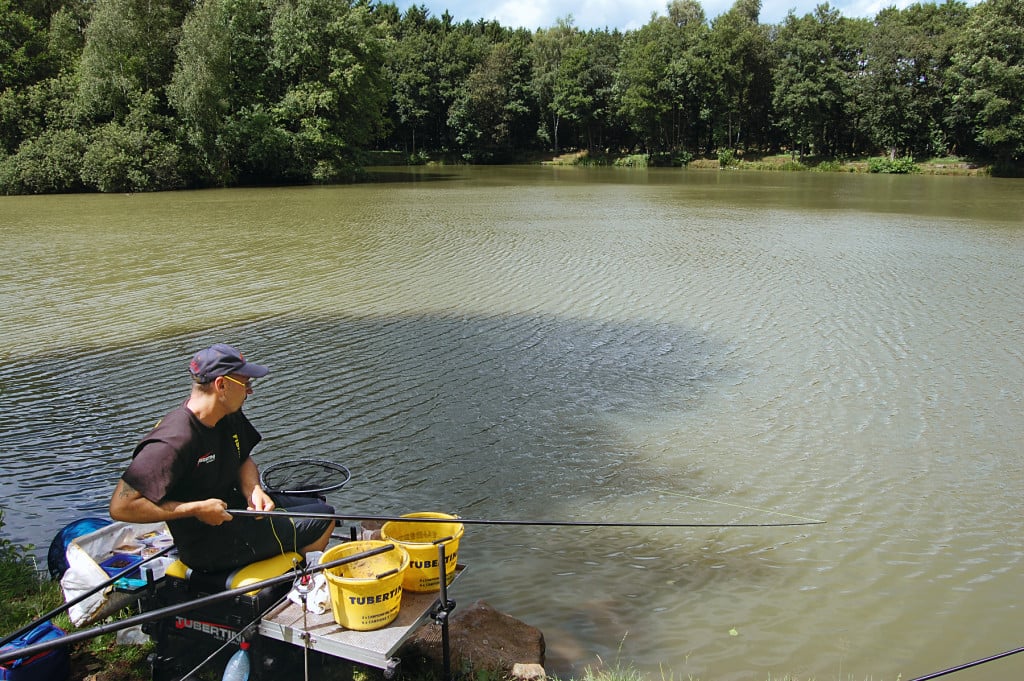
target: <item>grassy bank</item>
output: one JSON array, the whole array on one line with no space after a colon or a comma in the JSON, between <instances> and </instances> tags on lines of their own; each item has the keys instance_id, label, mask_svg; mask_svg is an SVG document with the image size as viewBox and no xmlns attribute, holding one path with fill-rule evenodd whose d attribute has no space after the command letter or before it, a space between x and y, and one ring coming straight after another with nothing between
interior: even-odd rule
<instances>
[{"instance_id":1,"label":"grassy bank","mask_svg":"<svg viewBox=\"0 0 1024 681\"><path fill-rule=\"evenodd\" d=\"M5 635L33 622L42 615L62 606L64 601L59 583L49 579L48 573L37 570L31 557L23 561L8 543L7 550L0 558L0 573L4 578L0 585L0 597L7 606L0 614L0 631ZM139 645L117 643L117 634L110 633L71 644L71 672L67 681L147 681L152 677L148 657L154 646L150 643ZM79 631L64 612L53 618L53 623L68 633ZM200 680L215 681L221 679L221 669L200 673ZM27 554L31 547L13 547ZM112 619L132 614L125 611Z\"/></svg>"},{"instance_id":2,"label":"grassy bank","mask_svg":"<svg viewBox=\"0 0 1024 681\"><path fill-rule=\"evenodd\" d=\"M723 153L714 159L701 159L690 165L697 167L744 170L797 171L859 173L950 175L974 176L990 174L990 168L956 157L947 157L919 160L908 158L869 157L852 159L829 159L813 157L796 157L786 154L759 156L740 156Z\"/></svg>"},{"instance_id":3,"label":"grassy bank","mask_svg":"<svg viewBox=\"0 0 1024 681\"><path fill-rule=\"evenodd\" d=\"M616 155L593 155L586 152L570 152L544 160L545 165L568 165L632 167L671 166L684 165L689 168L700 169L864 173L947 175L975 176L992 174L990 167L957 157L946 157L920 160L880 157L849 159L831 159L784 154L766 155L737 154L725 151L714 157L686 159L685 164L679 159L654 159L644 154Z\"/></svg>"},{"instance_id":4,"label":"grassy bank","mask_svg":"<svg viewBox=\"0 0 1024 681\"><path fill-rule=\"evenodd\" d=\"M544 165L636 168L655 167L686 167L695 169L784 171L978 176L997 175L991 167L963 158L951 156L926 159L871 157L839 159L783 154L762 155L723 151L713 157L694 157L686 153L653 155L640 153L632 154L593 153L576 150L558 154L537 152L520 154L499 161L492 158L491 163L536 164ZM483 162L468 160L457 155L410 155L399 152L374 152L367 157L368 164L374 166L443 165L459 165ZM1021 176L1022 169L1011 169L1002 174L1009 176Z\"/></svg>"},{"instance_id":5,"label":"grassy bank","mask_svg":"<svg viewBox=\"0 0 1024 681\"><path fill-rule=\"evenodd\" d=\"M42 615L62 606L64 601L59 583L49 579L48 573L39 569L32 553L33 547L15 544L0 536L0 598L6 607L0 610L0 631L5 635L32 623ZM146 659L150 646L129 646L116 644L116 634L108 634L72 645L70 681L142 681L149 678L149 667ZM69 632L76 630L67 615L63 613L53 618L53 624ZM0 508L0 531L3 527L3 512Z\"/></svg>"}]
</instances>

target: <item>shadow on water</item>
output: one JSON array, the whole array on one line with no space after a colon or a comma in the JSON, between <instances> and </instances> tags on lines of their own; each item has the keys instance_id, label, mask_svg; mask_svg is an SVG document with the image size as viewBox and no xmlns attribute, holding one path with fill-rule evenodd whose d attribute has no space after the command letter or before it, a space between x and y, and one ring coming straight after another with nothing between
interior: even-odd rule
<instances>
[{"instance_id":1,"label":"shadow on water","mask_svg":"<svg viewBox=\"0 0 1024 681\"><path fill-rule=\"evenodd\" d=\"M194 348L226 338L273 368L246 408L273 445L268 457L295 455L342 458L380 489L395 489L418 503L432 501L463 509L482 508L509 492L546 499L553 483L579 494L595 493L603 482L628 466L630 477L620 476L619 492L643 491L642 470L618 428L622 423L686 408L722 370L714 342L689 329L644 321L615 322L536 315L443 317L430 315L309 321L276 318L239 327L166 338L100 352L52 351L43 356L14 359L0 369L0 394L13 408L0 414L0 439L4 444L4 490L12 506L9 529L23 535L13 517L34 515L39 497L72 495L74 508L98 510L107 493L82 484L84 480L105 488L139 436L187 393L184 365ZM83 464L91 466L70 479L66 472ZM441 490L417 492L425 486Z\"/></svg>"}]
</instances>

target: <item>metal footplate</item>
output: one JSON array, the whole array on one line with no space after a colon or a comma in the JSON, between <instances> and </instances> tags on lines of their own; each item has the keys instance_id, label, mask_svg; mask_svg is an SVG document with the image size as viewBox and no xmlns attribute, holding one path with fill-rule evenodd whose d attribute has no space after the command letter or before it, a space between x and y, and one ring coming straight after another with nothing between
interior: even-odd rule
<instances>
[{"instance_id":1,"label":"metal footplate","mask_svg":"<svg viewBox=\"0 0 1024 681\"><path fill-rule=\"evenodd\" d=\"M301 607L289 600L268 612L259 624L259 633L269 638L318 652L387 671L394 670L398 663L395 654L404 642L443 606L438 593L421 593L405 591L402 595L401 607L395 620L385 627L370 631L356 631L347 629L336 623L330 610L324 614L304 613ZM453 581L460 577L466 566L456 565Z\"/></svg>"}]
</instances>

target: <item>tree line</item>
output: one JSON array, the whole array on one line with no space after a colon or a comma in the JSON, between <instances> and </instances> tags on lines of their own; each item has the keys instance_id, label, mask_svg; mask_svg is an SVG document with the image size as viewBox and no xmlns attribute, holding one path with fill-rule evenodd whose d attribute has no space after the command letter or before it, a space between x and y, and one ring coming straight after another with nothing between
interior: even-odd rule
<instances>
[{"instance_id":1,"label":"tree line","mask_svg":"<svg viewBox=\"0 0 1024 681\"><path fill-rule=\"evenodd\" d=\"M570 16L535 31L430 14L428 9L360 0L0 0L0 192L145 191L193 187L346 181L357 177L369 151L398 150L412 163L437 154L471 162L504 162L530 152L586 149L596 154L643 153L668 164L722 152L782 152L828 159L873 155L931 157L955 154L1009 169L1024 159L1024 0L985 0L971 7L958 0L885 9L872 19L847 18L826 3L801 17L791 11L779 25L760 24L760 0L737 0L729 10L710 20L697 0L675 0L636 30L580 30Z\"/></svg>"}]
</instances>

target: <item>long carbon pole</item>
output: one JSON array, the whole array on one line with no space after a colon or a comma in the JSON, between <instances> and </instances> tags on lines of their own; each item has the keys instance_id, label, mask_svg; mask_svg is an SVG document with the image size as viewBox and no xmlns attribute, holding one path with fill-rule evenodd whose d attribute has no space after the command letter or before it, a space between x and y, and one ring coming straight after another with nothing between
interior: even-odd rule
<instances>
[{"instance_id":1,"label":"long carbon pole","mask_svg":"<svg viewBox=\"0 0 1024 681\"><path fill-rule=\"evenodd\" d=\"M382 521L459 523L469 525L543 526L560 527L615 527L630 528L639 527L662 528L724 528L787 527L825 524L823 520L810 520L794 522L768 523L687 523L661 522L627 522L569 521L541 520L475 519L460 518L412 517L380 515L334 514L281 511L263 511L228 509L227 512L232 515L260 517L265 516L362 521Z\"/></svg>"},{"instance_id":2,"label":"long carbon pole","mask_svg":"<svg viewBox=\"0 0 1024 681\"><path fill-rule=\"evenodd\" d=\"M987 657L962 664L912 679L911 681L926 681L957 672L1019 653L1024 652L1024 647L1020 647L1015 649L1002 652Z\"/></svg>"},{"instance_id":3,"label":"long carbon pole","mask_svg":"<svg viewBox=\"0 0 1024 681\"><path fill-rule=\"evenodd\" d=\"M228 599L271 586L295 579L295 572L289 572L279 576L233 589L202 597L183 603L173 605L110 623L100 625L84 630L68 634L62 637L41 643L0 651L0 663L20 658L27 658L41 652L104 634L119 631L143 623L160 619L206 605ZM383 546L336 560L306 568L309 573L329 569L384 553L395 548L393 544Z\"/></svg>"}]
</instances>

